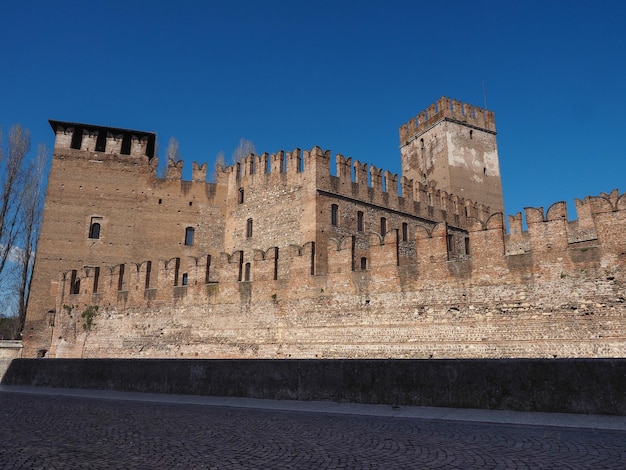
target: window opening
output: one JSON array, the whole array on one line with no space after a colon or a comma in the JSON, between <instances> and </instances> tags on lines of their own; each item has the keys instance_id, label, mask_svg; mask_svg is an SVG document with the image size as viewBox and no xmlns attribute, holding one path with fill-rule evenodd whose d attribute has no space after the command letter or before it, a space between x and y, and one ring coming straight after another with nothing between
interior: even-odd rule
<instances>
[{"instance_id":1,"label":"window opening","mask_svg":"<svg viewBox=\"0 0 626 470\"><path fill-rule=\"evenodd\" d=\"M81 147L83 132L82 128L78 127L74 129L70 146L73 149L80 149Z\"/></svg>"},{"instance_id":2,"label":"window opening","mask_svg":"<svg viewBox=\"0 0 626 470\"><path fill-rule=\"evenodd\" d=\"M311 275L314 275L315 273L315 242L312 242L311 247L311 267L310 271Z\"/></svg>"},{"instance_id":3,"label":"window opening","mask_svg":"<svg viewBox=\"0 0 626 470\"><path fill-rule=\"evenodd\" d=\"M208 284L210 281L210 275L211 259L211 255L207 255L206 265L205 278L205 284Z\"/></svg>"},{"instance_id":4,"label":"window opening","mask_svg":"<svg viewBox=\"0 0 626 470\"><path fill-rule=\"evenodd\" d=\"M151 261L147 261L146 266L145 288L145 289L149 289L150 287L151 267Z\"/></svg>"},{"instance_id":5,"label":"window opening","mask_svg":"<svg viewBox=\"0 0 626 470\"><path fill-rule=\"evenodd\" d=\"M363 271L367 269L367 258L365 257L361 257L360 263L361 265L361 270L363 270Z\"/></svg>"},{"instance_id":6,"label":"window opening","mask_svg":"<svg viewBox=\"0 0 626 470\"><path fill-rule=\"evenodd\" d=\"M98 291L99 278L100 272L100 268L95 266L94 271L93 291L93 293L97 293Z\"/></svg>"},{"instance_id":7,"label":"window opening","mask_svg":"<svg viewBox=\"0 0 626 470\"><path fill-rule=\"evenodd\" d=\"M380 222L380 233L383 237L386 235L387 231L387 221L385 217L381 217Z\"/></svg>"},{"instance_id":8,"label":"window opening","mask_svg":"<svg viewBox=\"0 0 626 470\"><path fill-rule=\"evenodd\" d=\"M242 281L243 271L243 251L240 251L239 254L239 262L238 277L238 281L241 282Z\"/></svg>"},{"instance_id":9,"label":"window opening","mask_svg":"<svg viewBox=\"0 0 626 470\"><path fill-rule=\"evenodd\" d=\"M251 218L247 220L246 229L246 236L247 238L251 238L252 237L253 227L253 219Z\"/></svg>"},{"instance_id":10,"label":"window opening","mask_svg":"<svg viewBox=\"0 0 626 470\"><path fill-rule=\"evenodd\" d=\"M466 237L465 240L465 254L468 255L470 254L470 241L469 237Z\"/></svg>"},{"instance_id":11,"label":"window opening","mask_svg":"<svg viewBox=\"0 0 626 470\"><path fill-rule=\"evenodd\" d=\"M277 280L278 278L278 263L279 253L279 249L280 248L276 247L274 249L274 280Z\"/></svg>"},{"instance_id":12,"label":"window opening","mask_svg":"<svg viewBox=\"0 0 626 470\"><path fill-rule=\"evenodd\" d=\"M182 276L182 286L187 286L188 284L188 273L183 273Z\"/></svg>"},{"instance_id":13,"label":"window opening","mask_svg":"<svg viewBox=\"0 0 626 470\"><path fill-rule=\"evenodd\" d=\"M119 268L118 287L118 291L122 291L123 290L124 282L124 275L125 265L120 263Z\"/></svg>"},{"instance_id":14,"label":"window opening","mask_svg":"<svg viewBox=\"0 0 626 470\"><path fill-rule=\"evenodd\" d=\"M357 230L359 231L363 231L363 213L362 211L358 211L357 214Z\"/></svg>"},{"instance_id":15,"label":"window opening","mask_svg":"<svg viewBox=\"0 0 626 470\"><path fill-rule=\"evenodd\" d=\"M100 234L101 224L100 225L101 218L96 218L92 217L89 232L89 238L92 239L98 239L100 238Z\"/></svg>"},{"instance_id":16,"label":"window opening","mask_svg":"<svg viewBox=\"0 0 626 470\"><path fill-rule=\"evenodd\" d=\"M191 202L190 200L188 205L191 207L193 204L192 200Z\"/></svg>"},{"instance_id":17,"label":"window opening","mask_svg":"<svg viewBox=\"0 0 626 470\"><path fill-rule=\"evenodd\" d=\"M120 153L126 155L130 155L131 145L131 136L130 134L126 134L124 135L123 136L122 143Z\"/></svg>"},{"instance_id":18,"label":"window opening","mask_svg":"<svg viewBox=\"0 0 626 470\"><path fill-rule=\"evenodd\" d=\"M98 132L95 149L96 152L105 152L106 144L106 134L107 133L102 130L98 131Z\"/></svg>"},{"instance_id":19,"label":"window opening","mask_svg":"<svg viewBox=\"0 0 626 470\"><path fill-rule=\"evenodd\" d=\"M450 234L448 234L446 238L447 242L447 248L448 254L452 253L453 251L453 236Z\"/></svg>"},{"instance_id":20,"label":"window opening","mask_svg":"<svg viewBox=\"0 0 626 470\"><path fill-rule=\"evenodd\" d=\"M408 224L405 222L406 223L402 223L402 241L405 241L405 243L408 239Z\"/></svg>"},{"instance_id":21,"label":"window opening","mask_svg":"<svg viewBox=\"0 0 626 470\"><path fill-rule=\"evenodd\" d=\"M187 227L185 233L185 240L184 244L187 246L192 246L194 243L194 237L195 229L192 227Z\"/></svg>"},{"instance_id":22,"label":"window opening","mask_svg":"<svg viewBox=\"0 0 626 470\"><path fill-rule=\"evenodd\" d=\"M251 265L249 262L245 264L245 280L246 282L250 281L250 275Z\"/></svg>"},{"instance_id":23,"label":"window opening","mask_svg":"<svg viewBox=\"0 0 626 470\"><path fill-rule=\"evenodd\" d=\"M160 198L159 197L158 202L159 205L162 204L162 199Z\"/></svg>"},{"instance_id":24,"label":"window opening","mask_svg":"<svg viewBox=\"0 0 626 470\"><path fill-rule=\"evenodd\" d=\"M336 226L338 225L338 205L334 204L332 204L331 207L331 225Z\"/></svg>"},{"instance_id":25,"label":"window opening","mask_svg":"<svg viewBox=\"0 0 626 470\"><path fill-rule=\"evenodd\" d=\"M180 258L176 258L175 261L174 281L174 286L178 286L179 282L180 261Z\"/></svg>"},{"instance_id":26,"label":"window opening","mask_svg":"<svg viewBox=\"0 0 626 470\"><path fill-rule=\"evenodd\" d=\"M243 188L239 188L238 193L238 204L243 204L244 200L244 190Z\"/></svg>"},{"instance_id":27,"label":"window opening","mask_svg":"<svg viewBox=\"0 0 626 470\"><path fill-rule=\"evenodd\" d=\"M70 287L70 294L79 294L80 290L80 280L77 276L77 270L72 270L71 274Z\"/></svg>"}]
</instances>

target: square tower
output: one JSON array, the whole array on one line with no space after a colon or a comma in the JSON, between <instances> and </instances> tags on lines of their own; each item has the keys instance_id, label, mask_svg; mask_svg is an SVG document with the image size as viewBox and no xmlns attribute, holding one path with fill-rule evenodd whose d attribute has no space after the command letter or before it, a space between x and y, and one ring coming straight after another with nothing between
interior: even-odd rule
<instances>
[{"instance_id":1,"label":"square tower","mask_svg":"<svg viewBox=\"0 0 626 470\"><path fill-rule=\"evenodd\" d=\"M432 185L441 190L489 207L491 213L504 211L496 137L494 112L443 97L400 128L400 141L402 172L405 177L424 184Z\"/></svg>"}]
</instances>

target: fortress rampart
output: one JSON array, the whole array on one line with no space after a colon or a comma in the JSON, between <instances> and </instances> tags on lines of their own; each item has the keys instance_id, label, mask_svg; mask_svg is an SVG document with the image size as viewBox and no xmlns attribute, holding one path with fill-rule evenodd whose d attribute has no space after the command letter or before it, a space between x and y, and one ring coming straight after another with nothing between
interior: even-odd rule
<instances>
[{"instance_id":1,"label":"fortress rampart","mask_svg":"<svg viewBox=\"0 0 626 470\"><path fill-rule=\"evenodd\" d=\"M216 166L215 180L207 183L207 164L192 163L191 181L182 180L183 161L168 161L166 177L157 177L156 137L154 133L50 120L56 139L24 333L24 357L389 358L624 357L626 340L625 301L626 197L616 191L575 201L577 218L569 221L565 202L559 202L547 208L526 208L508 219L508 233L504 223L500 177L493 113L443 97L400 129L402 169L401 176L320 148L248 156L230 167Z\"/></svg>"},{"instance_id":2,"label":"fortress rampart","mask_svg":"<svg viewBox=\"0 0 626 470\"><path fill-rule=\"evenodd\" d=\"M152 260L151 285L147 287L146 261L126 263L125 280L120 282L120 266L101 266L98 292L93 293L94 267L80 267L75 274L81 285L80 294L72 294L71 271L61 273L54 332L57 357L77 355L127 357L143 356L258 357L429 357L504 357L623 356L626 352L623 340L626 327L623 318L626 286L623 282L626 239L622 229L626 213L626 197L615 192L577 201L578 220L568 221L564 202L552 205L544 216L542 208L526 208L527 231L522 229L521 214L511 218L511 233L505 234L502 216L497 213L483 223L477 220L468 228L470 255L451 259L445 222L417 233L415 260L399 267L397 231L369 236L368 269L357 269L350 239L335 240L328 247L328 272L324 275L311 274L314 245L255 248L247 275L242 267L243 252L219 253L184 260ZM99 307L94 329L89 333L83 330L80 312L92 304ZM187 277L184 285L180 282L183 270ZM428 339L434 333L438 341Z\"/></svg>"}]
</instances>

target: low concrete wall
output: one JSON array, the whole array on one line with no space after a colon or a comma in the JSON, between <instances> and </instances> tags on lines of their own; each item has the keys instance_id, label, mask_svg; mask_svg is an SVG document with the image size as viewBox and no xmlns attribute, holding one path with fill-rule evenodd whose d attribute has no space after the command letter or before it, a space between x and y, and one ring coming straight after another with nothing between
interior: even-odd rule
<instances>
[{"instance_id":1,"label":"low concrete wall","mask_svg":"<svg viewBox=\"0 0 626 470\"><path fill-rule=\"evenodd\" d=\"M22 341L16 340L0 340L0 381L1 381L11 362L15 358L21 357L23 348Z\"/></svg>"},{"instance_id":2,"label":"low concrete wall","mask_svg":"<svg viewBox=\"0 0 626 470\"><path fill-rule=\"evenodd\" d=\"M538 359L496 360L236 360L98 359L14 359L1 382L6 385L18 385L221 396L372 403L424 406L626 415L626 359L566 359L544 360Z\"/></svg>"}]
</instances>

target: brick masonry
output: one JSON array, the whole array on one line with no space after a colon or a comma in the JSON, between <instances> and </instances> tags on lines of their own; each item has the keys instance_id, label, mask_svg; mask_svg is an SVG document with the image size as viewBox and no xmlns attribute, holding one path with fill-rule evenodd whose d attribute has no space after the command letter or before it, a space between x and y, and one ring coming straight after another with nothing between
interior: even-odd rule
<instances>
[{"instance_id":1,"label":"brick masonry","mask_svg":"<svg viewBox=\"0 0 626 470\"><path fill-rule=\"evenodd\" d=\"M192 181L181 181L182 162L169 162L168 178L158 178L153 133L52 121L56 141L24 335L24 357L285 358L499 358L624 357L626 350L625 298L626 198L616 191L576 201L577 220L569 221L565 202L547 208L525 208L525 226L520 213L508 218L509 232L505 228L493 113L443 98L400 129L403 177L337 154L332 173L330 152L319 148L250 156L230 168L217 167L215 182L206 182L206 165L193 164ZM434 150L420 155L421 138L433 140Z\"/></svg>"}]
</instances>

